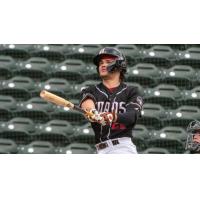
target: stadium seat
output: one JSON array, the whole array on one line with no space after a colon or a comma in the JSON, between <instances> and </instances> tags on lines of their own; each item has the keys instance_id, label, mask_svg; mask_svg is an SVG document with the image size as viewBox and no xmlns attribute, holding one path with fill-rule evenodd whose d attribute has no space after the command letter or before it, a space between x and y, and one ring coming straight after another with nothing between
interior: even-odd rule
<instances>
[{"instance_id":1,"label":"stadium seat","mask_svg":"<svg viewBox=\"0 0 200 200\"><path fill-rule=\"evenodd\" d=\"M53 112L54 108L54 105L45 101L38 97L35 97L25 102L21 102L18 107L17 111L14 113L16 117L24 117L32 119L34 122L35 123L40 123L49 121L50 117L50 113Z\"/></svg>"},{"instance_id":2,"label":"stadium seat","mask_svg":"<svg viewBox=\"0 0 200 200\"><path fill-rule=\"evenodd\" d=\"M198 47L192 47L184 51L180 52L179 53L177 57L177 59L176 64L181 65L188 65L193 67L194 68L198 68L199 70L200 66L200 48Z\"/></svg>"},{"instance_id":3,"label":"stadium seat","mask_svg":"<svg viewBox=\"0 0 200 200\"><path fill-rule=\"evenodd\" d=\"M15 141L16 144L27 144L32 141L32 135L26 131L9 130L8 130L3 130L0 134L0 138L6 139L10 139L14 141Z\"/></svg>"},{"instance_id":4,"label":"stadium seat","mask_svg":"<svg viewBox=\"0 0 200 200\"><path fill-rule=\"evenodd\" d=\"M186 129L186 128L190 122L196 119L196 120L200 120L200 109L198 107L192 106L180 106L180 107L174 110L169 110L168 113L168 117L166 121L164 123L169 126L178 126L182 127Z\"/></svg>"},{"instance_id":5,"label":"stadium seat","mask_svg":"<svg viewBox=\"0 0 200 200\"><path fill-rule=\"evenodd\" d=\"M80 143L86 143L91 145L95 145L95 135L90 123L88 123L82 126L78 126L74 128L74 141Z\"/></svg>"},{"instance_id":6,"label":"stadium seat","mask_svg":"<svg viewBox=\"0 0 200 200\"><path fill-rule=\"evenodd\" d=\"M151 63L157 65L155 66L170 67L172 65L175 60L175 53L172 48L171 48L168 46L161 46L158 45L154 46L149 49L144 49L142 53L142 62L147 63Z\"/></svg>"},{"instance_id":7,"label":"stadium seat","mask_svg":"<svg viewBox=\"0 0 200 200\"><path fill-rule=\"evenodd\" d=\"M49 44L45 45L36 45L35 51L31 53L31 56L36 57L40 57L45 58L52 62L61 62L65 60L65 56L63 51L67 50L68 49L67 45L64 45L60 44L62 45L57 44L53 45L54 44Z\"/></svg>"},{"instance_id":8,"label":"stadium seat","mask_svg":"<svg viewBox=\"0 0 200 200\"><path fill-rule=\"evenodd\" d=\"M17 104L14 98L9 96L0 95L0 121L7 121L13 117L13 110L14 112L17 108Z\"/></svg>"},{"instance_id":9,"label":"stadium seat","mask_svg":"<svg viewBox=\"0 0 200 200\"><path fill-rule=\"evenodd\" d=\"M193 87L195 79L196 79L196 74L193 68L189 66L180 65L176 65L170 68L171 69L165 70L163 72L163 79L159 82L163 83L176 85L178 87L182 89L191 89Z\"/></svg>"},{"instance_id":10,"label":"stadium seat","mask_svg":"<svg viewBox=\"0 0 200 200\"><path fill-rule=\"evenodd\" d=\"M139 152L141 152L147 148L147 141L149 138L149 132L147 128L143 125L141 125L137 124L133 129L132 133L133 139L133 143L136 145L138 153Z\"/></svg>"},{"instance_id":11,"label":"stadium seat","mask_svg":"<svg viewBox=\"0 0 200 200\"><path fill-rule=\"evenodd\" d=\"M163 125L163 120L165 120L167 115L165 110L161 105L157 104L153 104L145 103L143 107L142 113L142 117L138 119L138 122L136 123L144 125L149 128L161 128Z\"/></svg>"},{"instance_id":12,"label":"stadium seat","mask_svg":"<svg viewBox=\"0 0 200 200\"><path fill-rule=\"evenodd\" d=\"M85 80L96 80L100 81L102 79L98 76L100 75L98 74L96 65L95 65L92 63L88 63L85 70L84 77Z\"/></svg>"},{"instance_id":13,"label":"stadium seat","mask_svg":"<svg viewBox=\"0 0 200 200\"><path fill-rule=\"evenodd\" d=\"M181 97L181 92L178 87L177 87L173 85L164 84L160 84L154 88L148 88L145 93L145 96L144 101L147 103L154 103L162 105L165 109L170 108L177 108L179 104L178 103L182 96Z\"/></svg>"},{"instance_id":14,"label":"stadium seat","mask_svg":"<svg viewBox=\"0 0 200 200\"><path fill-rule=\"evenodd\" d=\"M79 44L81 45L74 46L74 47L72 50L74 51L66 55L66 58L73 59L80 59L87 63L92 63L93 61L93 57L99 52L102 47L101 45L97 44Z\"/></svg>"},{"instance_id":15,"label":"stadium seat","mask_svg":"<svg viewBox=\"0 0 200 200\"><path fill-rule=\"evenodd\" d=\"M191 90L187 90L183 91L182 97L183 96L182 100L180 100L180 104L183 105L187 105L200 107L200 86L198 86L196 87Z\"/></svg>"},{"instance_id":16,"label":"stadium seat","mask_svg":"<svg viewBox=\"0 0 200 200\"><path fill-rule=\"evenodd\" d=\"M82 60L74 59L68 59L63 62L55 65L53 68L53 70L52 77L61 78L67 79L66 80L71 82L78 83L84 82L84 74L87 70L87 68L85 64Z\"/></svg>"},{"instance_id":17,"label":"stadium seat","mask_svg":"<svg viewBox=\"0 0 200 200\"><path fill-rule=\"evenodd\" d=\"M35 85L32 79L27 77L20 76L16 76L8 80L3 81L2 83L2 87L5 88L13 88L22 89L26 89L30 91L35 89Z\"/></svg>"},{"instance_id":18,"label":"stadium seat","mask_svg":"<svg viewBox=\"0 0 200 200\"><path fill-rule=\"evenodd\" d=\"M82 83L84 87L89 87L90 86L99 84L100 82L96 80L97 81L93 80L89 80L85 81L84 83Z\"/></svg>"},{"instance_id":19,"label":"stadium seat","mask_svg":"<svg viewBox=\"0 0 200 200\"><path fill-rule=\"evenodd\" d=\"M63 148L59 148L57 151L57 153L64 154L94 154L94 150L93 147L92 149L90 145L81 143L73 143L69 145L68 146Z\"/></svg>"},{"instance_id":20,"label":"stadium seat","mask_svg":"<svg viewBox=\"0 0 200 200\"><path fill-rule=\"evenodd\" d=\"M18 69L16 73L18 75L29 77L35 80L36 81L42 81L48 79L52 71L52 67L50 63L47 59L43 58L35 57L33 57L24 62L20 62L18 66Z\"/></svg>"},{"instance_id":21,"label":"stadium seat","mask_svg":"<svg viewBox=\"0 0 200 200\"><path fill-rule=\"evenodd\" d=\"M70 110L70 109L66 107L62 107L58 106L54 109L56 110L51 114L51 119L63 120L67 120L68 121L73 125L82 125L87 123L88 122L82 113L79 112L74 110Z\"/></svg>"},{"instance_id":22,"label":"stadium seat","mask_svg":"<svg viewBox=\"0 0 200 200\"><path fill-rule=\"evenodd\" d=\"M133 138L136 137L140 137L146 140L147 139L149 139L150 135L149 137L149 132L147 128L143 125L139 124L136 124L135 127L134 127L132 132Z\"/></svg>"},{"instance_id":23,"label":"stadium seat","mask_svg":"<svg viewBox=\"0 0 200 200\"><path fill-rule=\"evenodd\" d=\"M128 83L129 82L135 82L140 84L145 87L151 87L155 86L158 82L160 78L161 73L158 68L154 65L152 64L140 63L136 65L127 69L128 74L126 79Z\"/></svg>"},{"instance_id":24,"label":"stadium seat","mask_svg":"<svg viewBox=\"0 0 200 200\"><path fill-rule=\"evenodd\" d=\"M5 86L4 88L0 89L0 95L6 96L10 96L14 98L17 102L26 100L30 99L32 95L31 92L30 92L26 89L14 88L10 88Z\"/></svg>"},{"instance_id":25,"label":"stadium seat","mask_svg":"<svg viewBox=\"0 0 200 200\"><path fill-rule=\"evenodd\" d=\"M23 154L54 154L55 152L55 147L50 142L42 141L35 141L25 146L21 146L18 152L18 153Z\"/></svg>"},{"instance_id":26,"label":"stadium seat","mask_svg":"<svg viewBox=\"0 0 200 200\"><path fill-rule=\"evenodd\" d=\"M63 133L69 137L70 138L72 138L74 134L74 131L72 126L68 121L64 120L52 120L50 121L45 124L40 124L36 126L37 130L38 133L45 132L52 133L50 132L55 133Z\"/></svg>"},{"instance_id":27,"label":"stadium seat","mask_svg":"<svg viewBox=\"0 0 200 200\"><path fill-rule=\"evenodd\" d=\"M165 139L175 139L179 140L183 142L185 142L187 138L187 134L185 129L181 127L171 126L167 126L159 130L154 130L150 132L150 137L155 137L155 136L159 138L159 137Z\"/></svg>"},{"instance_id":28,"label":"stadium seat","mask_svg":"<svg viewBox=\"0 0 200 200\"><path fill-rule=\"evenodd\" d=\"M37 49L45 51L58 51L64 53L68 53L70 48L70 45L68 44L38 44L35 49Z\"/></svg>"},{"instance_id":29,"label":"stadium seat","mask_svg":"<svg viewBox=\"0 0 200 200\"><path fill-rule=\"evenodd\" d=\"M140 49L147 49L152 47L154 45L152 44L134 44Z\"/></svg>"},{"instance_id":30,"label":"stadium seat","mask_svg":"<svg viewBox=\"0 0 200 200\"><path fill-rule=\"evenodd\" d=\"M25 60L29 58L30 56L29 51L27 50L28 48L29 47L25 45L9 44L4 44L3 47L4 48L0 50L0 55L10 56L15 59ZM29 45L30 48L30 46L34 46L33 45Z\"/></svg>"},{"instance_id":31,"label":"stadium seat","mask_svg":"<svg viewBox=\"0 0 200 200\"><path fill-rule=\"evenodd\" d=\"M187 49L187 45L185 44L158 44L162 46L167 46L172 48L173 50L177 52L178 51L182 50L182 51Z\"/></svg>"},{"instance_id":32,"label":"stadium seat","mask_svg":"<svg viewBox=\"0 0 200 200\"><path fill-rule=\"evenodd\" d=\"M0 106L0 121L6 121L12 118L12 116L13 116L11 111L9 109L5 108L4 108Z\"/></svg>"},{"instance_id":33,"label":"stadium seat","mask_svg":"<svg viewBox=\"0 0 200 200\"><path fill-rule=\"evenodd\" d=\"M178 139L183 137L183 132L177 129L173 130L170 130L169 127L167 131L167 128L165 128L158 131L154 131L152 136L151 139L148 140L148 147L151 148L157 147L159 148L163 148L167 149L170 153L183 153L185 149L185 147L184 142L180 139ZM175 132L176 130L176 134ZM184 136L186 136L185 134Z\"/></svg>"},{"instance_id":34,"label":"stadium seat","mask_svg":"<svg viewBox=\"0 0 200 200\"><path fill-rule=\"evenodd\" d=\"M3 44L3 49L9 49L7 48L12 49L18 49L25 50L29 51L29 52L34 50L35 49L35 45L33 44Z\"/></svg>"},{"instance_id":35,"label":"stadium seat","mask_svg":"<svg viewBox=\"0 0 200 200\"><path fill-rule=\"evenodd\" d=\"M133 82L127 82L125 83L129 86L133 86L137 88L140 95L143 96L144 96L144 89L140 84Z\"/></svg>"},{"instance_id":36,"label":"stadium seat","mask_svg":"<svg viewBox=\"0 0 200 200\"><path fill-rule=\"evenodd\" d=\"M69 97L70 94L71 96L72 91L72 87L68 81L64 79L58 78L51 78L44 82L39 83L38 86L39 92L42 90L48 90L48 91L53 93L64 98ZM39 95L39 93L37 94Z\"/></svg>"},{"instance_id":37,"label":"stadium seat","mask_svg":"<svg viewBox=\"0 0 200 200\"><path fill-rule=\"evenodd\" d=\"M179 50L183 50L187 49L187 46L189 45L183 44L158 44L161 46L166 46L170 47L175 51ZM143 50L148 49L156 45L152 44L136 44L136 46L137 46L143 49Z\"/></svg>"},{"instance_id":38,"label":"stadium seat","mask_svg":"<svg viewBox=\"0 0 200 200\"><path fill-rule=\"evenodd\" d=\"M33 92L35 89L35 84L32 79L31 79L27 77L23 77L17 76L8 80L4 80L2 83L2 87L0 90L0 94L3 95L8 95L13 97L17 100L19 101L26 100L30 99L32 95L31 92Z\"/></svg>"},{"instance_id":39,"label":"stadium seat","mask_svg":"<svg viewBox=\"0 0 200 200\"><path fill-rule=\"evenodd\" d=\"M35 109L40 110L44 110L48 112L52 112L54 110L54 106L53 104L46 101L45 101L39 97L35 97L33 98L32 98L25 102L21 102L21 105L20 103L19 108L23 110L25 107L30 110Z\"/></svg>"},{"instance_id":40,"label":"stadium seat","mask_svg":"<svg viewBox=\"0 0 200 200\"><path fill-rule=\"evenodd\" d=\"M10 109L8 110L15 111L17 108L17 103L15 99L13 97L4 95L0 95L0 107L3 108Z\"/></svg>"},{"instance_id":41,"label":"stadium seat","mask_svg":"<svg viewBox=\"0 0 200 200\"><path fill-rule=\"evenodd\" d=\"M44 141L48 141L52 143L55 146L65 146L71 143L71 139L73 136L73 132L74 134L73 128L69 122L62 120L52 120L44 124L42 124L38 125L37 129L37 133L33 136L34 140Z\"/></svg>"},{"instance_id":42,"label":"stadium seat","mask_svg":"<svg viewBox=\"0 0 200 200\"><path fill-rule=\"evenodd\" d=\"M81 96L80 95L82 90L92 85L96 85L99 84L99 81L90 80L83 82L84 83L74 85L72 91L73 97L79 99L80 99Z\"/></svg>"},{"instance_id":43,"label":"stadium seat","mask_svg":"<svg viewBox=\"0 0 200 200\"><path fill-rule=\"evenodd\" d=\"M55 132L51 132L45 131L34 135L33 138L34 141L47 141L52 143L55 147L59 146L60 147L65 146L71 143L71 141L67 135L61 132L62 133Z\"/></svg>"},{"instance_id":44,"label":"stadium seat","mask_svg":"<svg viewBox=\"0 0 200 200\"><path fill-rule=\"evenodd\" d=\"M170 153L167 149L163 148L154 147L150 148L149 148L142 152L144 154L170 154Z\"/></svg>"},{"instance_id":45,"label":"stadium seat","mask_svg":"<svg viewBox=\"0 0 200 200\"><path fill-rule=\"evenodd\" d=\"M0 139L0 154L14 154L18 152L17 146L15 142L13 140L5 139Z\"/></svg>"},{"instance_id":46,"label":"stadium seat","mask_svg":"<svg viewBox=\"0 0 200 200\"><path fill-rule=\"evenodd\" d=\"M138 60L140 57L140 52L138 48L136 47L138 46L133 45L119 44L114 47L118 49L125 55L125 56L127 60L127 65L131 66L136 64Z\"/></svg>"},{"instance_id":47,"label":"stadium seat","mask_svg":"<svg viewBox=\"0 0 200 200\"><path fill-rule=\"evenodd\" d=\"M13 58L9 56L0 56L0 80L2 80L6 79L11 78L11 75L12 77L14 71L15 71L17 67L16 68L16 64Z\"/></svg>"},{"instance_id":48,"label":"stadium seat","mask_svg":"<svg viewBox=\"0 0 200 200\"><path fill-rule=\"evenodd\" d=\"M193 47L200 47L200 44L185 44L187 48L185 50L190 48Z\"/></svg>"},{"instance_id":49,"label":"stadium seat","mask_svg":"<svg viewBox=\"0 0 200 200\"><path fill-rule=\"evenodd\" d=\"M20 118L14 118L9 121L6 122L2 124L2 128L4 128L1 130L8 131L25 131L31 134L33 134L35 131L35 124L31 119L27 118L22 118L18 117Z\"/></svg>"}]
</instances>

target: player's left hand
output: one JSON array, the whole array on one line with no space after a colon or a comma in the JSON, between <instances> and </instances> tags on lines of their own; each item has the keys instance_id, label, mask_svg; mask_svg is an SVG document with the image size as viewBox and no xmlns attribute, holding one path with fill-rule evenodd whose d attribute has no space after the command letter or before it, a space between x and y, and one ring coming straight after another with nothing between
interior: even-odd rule
<instances>
[{"instance_id":1,"label":"player's left hand","mask_svg":"<svg viewBox=\"0 0 200 200\"><path fill-rule=\"evenodd\" d=\"M95 109L87 110L86 108L86 112L87 111L85 115L86 119L87 119L91 122L95 122L99 123L102 119L102 117L101 117L99 112Z\"/></svg>"},{"instance_id":2,"label":"player's left hand","mask_svg":"<svg viewBox=\"0 0 200 200\"><path fill-rule=\"evenodd\" d=\"M116 113L112 112L114 113L108 112L102 112L104 113L100 113L100 115L102 118L100 122L100 125L101 123L104 127L104 125L108 125L113 124L111 123L116 121L116 116L117 118Z\"/></svg>"}]
</instances>

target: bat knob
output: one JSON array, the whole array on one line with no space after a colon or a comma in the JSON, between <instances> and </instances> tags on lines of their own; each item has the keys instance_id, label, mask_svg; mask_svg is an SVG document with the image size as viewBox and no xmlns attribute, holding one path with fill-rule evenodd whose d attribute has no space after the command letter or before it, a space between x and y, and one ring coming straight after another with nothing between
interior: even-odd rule
<instances>
[{"instance_id":1,"label":"bat knob","mask_svg":"<svg viewBox=\"0 0 200 200\"><path fill-rule=\"evenodd\" d=\"M40 97L43 98L45 96L46 92L47 91L43 90L40 92Z\"/></svg>"}]
</instances>

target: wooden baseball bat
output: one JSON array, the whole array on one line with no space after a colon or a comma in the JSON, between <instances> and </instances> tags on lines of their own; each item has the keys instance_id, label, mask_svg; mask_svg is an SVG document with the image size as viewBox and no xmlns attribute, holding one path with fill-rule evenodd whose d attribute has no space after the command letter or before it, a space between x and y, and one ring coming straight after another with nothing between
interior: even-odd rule
<instances>
[{"instance_id":1,"label":"wooden baseball bat","mask_svg":"<svg viewBox=\"0 0 200 200\"><path fill-rule=\"evenodd\" d=\"M92 116L92 113L86 111L79 107L80 106L75 105L71 102L63 98L52 93L45 90L42 90L40 93L40 97L47 101L55 104L60 106L67 107L71 109L76 110L84 114L86 114L90 116Z\"/></svg>"}]
</instances>

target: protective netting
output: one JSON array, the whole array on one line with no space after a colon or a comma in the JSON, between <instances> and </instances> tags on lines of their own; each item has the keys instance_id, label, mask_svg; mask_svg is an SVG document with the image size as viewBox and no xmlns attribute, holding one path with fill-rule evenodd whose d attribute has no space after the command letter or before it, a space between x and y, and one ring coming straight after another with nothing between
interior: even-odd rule
<instances>
[{"instance_id":1,"label":"protective netting","mask_svg":"<svg viewBox=\"0 0 200 200\"><path fill-rule=\"evenodd\" d=\"M200 88L199 84L200 80L200 50L199 45L192 45L184 44L178 45L174 44L164 45L145 44L135 45L117 45L113 44L99 45L89 44L81 45L77 44L71 45L62 44L32 45L13 45L5 44L0 46L0 153L95 153L94 144L94 134L89 124L82 114L59 107L43 101L39 96L40 91L44 89L48 90L73 102L78 105L80 95L80 91L85 87L95 84L100 80L96 72L96 68L92 63L93 56L104 46L115 46L121 50L126 56L128 65L128 72L126 75L126 82L138 87L145 101L142 113L142 118L138 122L133 131L134 141L138 149L139 153L185 153L186 131L187 125L194 119L200 120Z\"/></svg>"}]
</instances>

